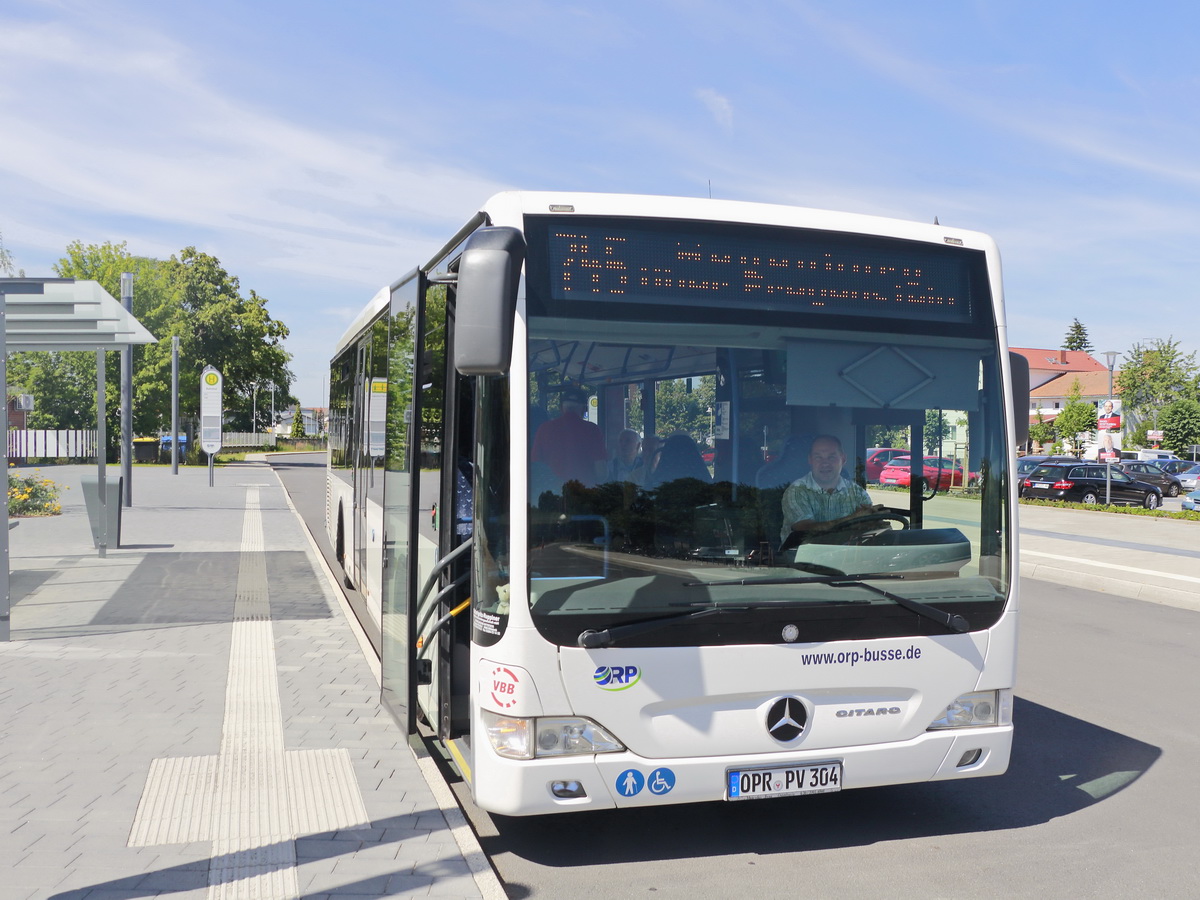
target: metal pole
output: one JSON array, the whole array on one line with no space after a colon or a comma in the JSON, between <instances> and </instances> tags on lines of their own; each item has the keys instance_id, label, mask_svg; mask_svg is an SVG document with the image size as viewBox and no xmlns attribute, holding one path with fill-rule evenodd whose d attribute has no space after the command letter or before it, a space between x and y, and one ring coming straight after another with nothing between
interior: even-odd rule
<instances>
[{"instance_id":1,"label":"metal pole","mask_svg":"<svg viewBox=\"0 0 1200 900\"><path fill-rule=\"evenodd\" d=\"M179 336L172 336L171 376L171 458L172 474L177 476L179 464L179 344Z\"/></svg>"},{"instance_id":2,"label":"metal pole","mask_svg":"<svg viewBox=\"0 0 1200 900\"><path fill-rule=\"evenodd\" d=\"M10 559L9 524L7 520L3 530L2 545L2 561L0 561L0 575L3 579L2 590L2 606L0 606L0 641L8 642L11 636L10 625L11 598L10 591ZM0 460L6 473L8 469L8 455L7 448L8 420L6 350L5 294L0 290L0 384L5 385L5 402L3 411L0 415L0 427L3 431L4 439L0 448Z\"/></svg>"},{"instance_id":3,"label":"metal pole","mask_svg":"<svg viewBox=\"0 0 1200 900\"><path fill-rule=\"evenodd\" d=\"M100 558L106 558L107 542L107 524L108 520L107 507L106 474L106 409L105 386L105 351L100 349L96 351L97 389L97 482L100 519L98 530L98 554Z\"/></svg>"},{"instance_id":4,"label":"metal pole","mask_svg":"<svg viewBox=\"0 0 1200 900\"><path fill-rule=\"evenodd\" d=\"M121 415L120 419L121 433L121 468L123 480L123 497L121 501L127 508L132 506L132 389L133 371L132 346L127 344L120 349L121 359L121 399L120 403ZM121 274L121 301L125 310L132 315L133 285L133 273L127 272Z\"/></svg>"}]
</instances>

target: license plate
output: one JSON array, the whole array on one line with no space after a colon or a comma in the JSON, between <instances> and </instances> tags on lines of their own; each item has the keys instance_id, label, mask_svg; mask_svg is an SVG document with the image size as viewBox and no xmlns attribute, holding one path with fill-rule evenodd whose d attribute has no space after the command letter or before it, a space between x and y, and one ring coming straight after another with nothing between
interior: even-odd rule
<instances>
[{"instance_id":1,"label":"license plate","mask_svg":"<svg viewBox=\"0 0 1200 900\"><path fill-rule=\"evenodd\" d=\"M1034 488L1043 489L1047 489L1051 487L1050 483L1046 482L1037 482L1032 484Z\"/></svg>"},{"instance_id":2,"label":"license plate","mask_svg":"<svg viewBox=\"0 0 1200 900\"><path fill-rule=\"evenodd\" d=\"M834 792L842 790L842 762L826 762L816 764L733 770L727 772L726 799L731 801Z\"/></svg>"}]
</instances>

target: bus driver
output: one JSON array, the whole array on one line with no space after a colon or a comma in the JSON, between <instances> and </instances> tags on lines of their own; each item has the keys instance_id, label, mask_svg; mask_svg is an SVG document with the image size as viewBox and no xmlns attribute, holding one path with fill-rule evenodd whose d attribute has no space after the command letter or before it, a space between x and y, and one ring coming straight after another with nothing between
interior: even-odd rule
<instances>
[{"instance_id":1,"label":"bus driver","mask_svg":"<svg viewBox=\"0 0 1200 900\"><path fill-rule=\"evenodd\" d=\"M883 506L873 506L865 488L843 477L842 472L846 459L840 439L832 435L819 435L813 441L808 457L811 472L791 483L784 493L782 502L784 517L781 539L786 541L793 532L801 532L800 541L814 535L836 530L847 521L879 511Z\"/></svg>"}]
</instances>

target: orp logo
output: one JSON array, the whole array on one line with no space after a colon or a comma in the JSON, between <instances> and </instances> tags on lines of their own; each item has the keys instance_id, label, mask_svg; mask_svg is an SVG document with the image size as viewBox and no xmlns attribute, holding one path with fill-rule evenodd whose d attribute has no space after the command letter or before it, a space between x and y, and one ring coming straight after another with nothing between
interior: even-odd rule
<instances>
[{"instance_id":1,"label":"orp logo","mask_svg":"<svg viewBox=\"0 0 1200 900\"><path fill-rule=\"evenodd\" d=\"M637 684L640 679L641 673L638 666L601 666L596 669L593 677L597 686L604 690L611 691L618 691L627 689Z\"/></svg>"}]
</instances>

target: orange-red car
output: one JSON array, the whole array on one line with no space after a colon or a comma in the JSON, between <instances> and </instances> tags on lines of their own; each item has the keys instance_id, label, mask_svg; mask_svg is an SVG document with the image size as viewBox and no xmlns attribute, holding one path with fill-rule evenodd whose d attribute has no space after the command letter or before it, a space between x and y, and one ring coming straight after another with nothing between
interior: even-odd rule
<instances>
[{"instance_id":1,"label":"orange-red car","mask_svg":"<svg viewBox=\"0 0 1200 900\"><path fill-rule=\"evenodd\" d=\"M977 481L978 473L967 473L951 459L935 456L926 456L923 460L923 476L927 484L943 491L951 487L973 486ZM883 485L909 486L911 473L911 456L899 456L890 461L880 472L879 483Z\"/></svg>"}]
</instances>

